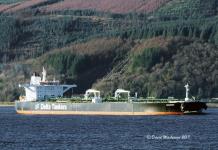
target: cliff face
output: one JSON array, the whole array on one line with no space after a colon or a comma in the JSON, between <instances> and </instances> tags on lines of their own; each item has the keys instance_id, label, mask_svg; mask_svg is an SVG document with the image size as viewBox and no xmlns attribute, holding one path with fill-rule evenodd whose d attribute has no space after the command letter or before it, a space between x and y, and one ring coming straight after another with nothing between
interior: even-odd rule
<instances>
[{"instance_id":1,"label":"cliff face","mask_svg":"<svg viewBox=\"0 0 218 150\"><path fill-rule=\"evenodd\" d=\"M184 84L188 82L192 87L192 95L199 98L218 97L218 64L217 60L218 56L218 35L217 4L216 0L210 0L206 2L202 0L189 0L185 1L175 0L139 0L135 1L129 0L124 3L120 0L116 1L111 0L101 1L96 0L88 1L83 1L77 0L73 1L63 0L52 1L48 0L28 1L23 0L11 1L0 1L0 82L0 101L17 99L23 91L17 87L19 83L27 82L33 72L40 72L43 65L47 68L49 74L53 74L64 83L74 83L78 84L77 93L83 93L87 88L94 87L102 91L105 95L109 95L114 92L117 88L124 88L138 93L142 96L169 97L167 96L184 97Z\"/></svg>"}]
</instances>

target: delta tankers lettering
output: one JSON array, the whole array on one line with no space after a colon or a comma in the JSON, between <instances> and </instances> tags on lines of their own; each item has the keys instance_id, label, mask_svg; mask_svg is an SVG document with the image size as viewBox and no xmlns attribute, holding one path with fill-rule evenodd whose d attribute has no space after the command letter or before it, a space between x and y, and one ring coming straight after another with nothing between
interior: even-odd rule
<instances>
[{"instance_id":1,"label":"delta tankers lettering","mask_svg":"<svg viewBox=\"0 0 218 150\"><path fill-rule=\"evenodd\" d=\"M50 104L44 103L46 104L42 103L39 103L35 105L35 110L67 110L67 105L63 104L53 104L55 103Z\"/></svg>"}]
</instances>

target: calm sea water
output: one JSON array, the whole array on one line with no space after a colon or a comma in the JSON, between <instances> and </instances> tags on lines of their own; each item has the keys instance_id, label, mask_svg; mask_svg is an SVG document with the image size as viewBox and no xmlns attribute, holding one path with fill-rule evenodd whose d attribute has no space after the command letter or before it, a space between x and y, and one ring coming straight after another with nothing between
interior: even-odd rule
<instances>
[{"instance_id":1,"label":"calm sea water","mask_svg":"<svg viewBox=\"0 0 218 150\"><path fill-rule=\"evenodd\" d=\"M36 116L20 115L16 114L13 107L0 107L0 150L9 149L17 149L15 150L24 149L35 149L39 150L48 149L62 149L66 150L77 149L95 149L99 150L112 149L110 150L119 149L129 149L127 150L136 149L180 149L211 149L218 150L218 109L208 109L206 115L194 115L172 116L139 116L135 117L125 116Z\"/></svg>"}]
</instances>

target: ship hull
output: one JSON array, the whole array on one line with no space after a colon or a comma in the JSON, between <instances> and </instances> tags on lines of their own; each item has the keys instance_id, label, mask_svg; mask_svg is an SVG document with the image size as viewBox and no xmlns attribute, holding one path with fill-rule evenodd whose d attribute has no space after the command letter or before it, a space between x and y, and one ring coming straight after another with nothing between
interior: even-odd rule
<instances>
[{"instance_id":1,"label":"ship hull","mask_svg":"<svg viewBox=\"0 0 218 150\"><path fill-rule=\"evenodd\" d=\"M16 101L15 104L15 109L18 114L28 114L32 115L36 114L41 115L180 115L190 113L201 113L203 109L207 109L206 103L200 102L188 102L154 103L141 103L143 102L134 103L116 102L118 103L113 102L109 103L110 102L100 103L68 103L46 102L26 102Z\"/></svg>"}]
</instances>

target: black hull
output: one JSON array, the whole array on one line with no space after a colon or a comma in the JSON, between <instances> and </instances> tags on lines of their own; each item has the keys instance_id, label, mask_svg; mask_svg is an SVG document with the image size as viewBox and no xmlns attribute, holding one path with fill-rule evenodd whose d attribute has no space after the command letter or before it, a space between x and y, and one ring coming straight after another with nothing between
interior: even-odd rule
<instances>
[{"instance_id":1,"label":"black hull","mask_svg":"<svg viewBox=\"0 0 218 150\"><path fill-rule=\"evenodd\" d=\"M161 103L151 102L153 103L139 102L127 103L123 102L117 103L113 102L109 103L110 102L100 103L68 103L46 102L24 102L19 101L15 102L15 108L17 112L17 113L24 114L49 114L60 115L96 115L180 115L190 113L201 113L203 109L207 109L206 103L202 102L179 102Z\"/></svg>"}]
</instances>

